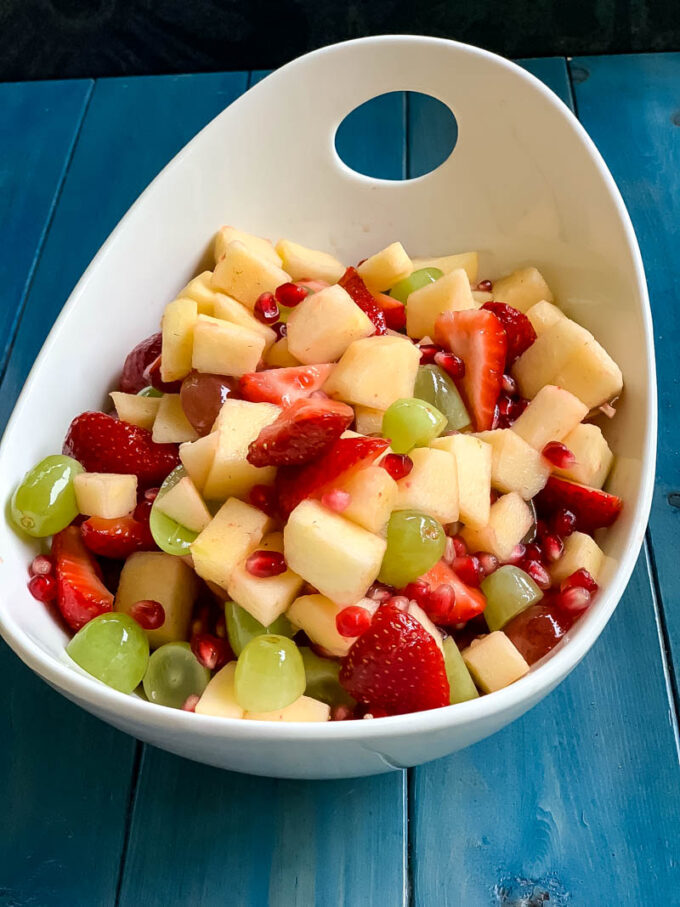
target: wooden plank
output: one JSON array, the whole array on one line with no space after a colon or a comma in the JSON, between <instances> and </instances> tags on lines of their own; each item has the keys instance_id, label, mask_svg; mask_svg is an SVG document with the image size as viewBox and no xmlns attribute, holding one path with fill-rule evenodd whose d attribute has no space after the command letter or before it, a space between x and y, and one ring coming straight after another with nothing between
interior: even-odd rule
<instances>
[{"instance_id":1,"label":"wooden plank","mask_svg":"<svg viewBox=\"0 0 680 907\"><path fill-rule=\"evenodd\" d=\"M678 230L680 215L680 54L654 54L605 58L576 58L572 65L579 116L599 147L619 186L631 216L644 259L654 322L657 365L659 412L659 440L655 491L650 522L650 536L677 687L680 683L680 610L677 606L677 541L680 530L680 474L678 468L680 412L680 374L677 363L678 337L680 333L680 263L678 259Z\"/></svg>"},{"instance_id":2,"label":"wooden plank","mask_svg":"<svg viewBox=\"0 0 680 907\"><path fill-rule=\"evenodd\" d=\"M0 851L0 901L18 904L113 904L116 896L138 746L135 741L91 717L45 686L4 645L0 651L0 678L5 695L0 706L0 728L6 745L0 748L0 795L3 805L4 846ZM97 84L30 289L1 392L0 426L8 413L47 331L71 288L101 242L136 195L186 140L245 88L245 75L210 75L194 79L166 78L109 81Z\"/></svg>"},{"instance_id":3,"label":"wooden plank","mask_svg":"<svg viewBox=\"0 0 680 907\"><path fill-rule=\"evenodd\" d=\"M0 312L0 376L3 369L34 262L60 189L93 84L87 80L39 83L0 84L0 234L3 238L0 248L0 284L3 296Z\"/></svg>"},{"instance_id":4,"label":"wooden plank","mask_svg":"<svg viewBox=\"0 0 680 907\"><path fill-rule=\"evenodd\" d=\"M501 733L465 751L411 772L410 810L413 891L415 904L475 907L548 903L561 907L573 904L647 904L661 892L677 891L677 865L674 854L680 842L677 819L680 808L680 781L674 717L669 705L667 677L660 644L648 566L643 553L628 590L609 625L588 657L548 699ZM531 61L531 66L568 100L564 63L556 74L553 61ZM621 137L613 131L612 142L621 145Z\"/></svg>"}]
</instances>

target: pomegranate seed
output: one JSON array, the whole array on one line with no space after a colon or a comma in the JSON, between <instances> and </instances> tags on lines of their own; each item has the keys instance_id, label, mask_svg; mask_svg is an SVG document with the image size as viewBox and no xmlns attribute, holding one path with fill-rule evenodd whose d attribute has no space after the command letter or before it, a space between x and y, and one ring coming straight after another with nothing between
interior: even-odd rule
<instances>
[{"instance_id":1,"label":"pomegranate seed","mask_svg":"<svg viewBox=\"0 0 680 907\"><path fill-rule=\"evenodd\" d=\"M559 535L563 540L574 532L576 525L576 517L574 513L568 510L564 509L556 512L552 519L552 528L555 534Z\"/></svg>"},{"instance_id":2,"label":"pomegranate seed","mask_svg":"<svg viewBox=\"0 0 680 907\"><path fill-rule=\"evenodd\" d=\"M392 478L396 481L403 478L409 474L413 467L413 462L409 456L405 454L399 454L389 453L381 461L379 465L385 469Z\"/></svg>"},{"instance_id":3,"label":"pomegranate seed","mask_svg":"<svg viewBox=\"0 0 680 907\"><path fill-rule=\"evenodd\" d=\"M28 589L34 598L43 603L49 603L55 601L57 594L57 584L56 580L52 575L46 574L39 574L33 576L28 583Z\"/></svg>"},{"instance_id":4,"label":"pomegranate seed","mask_svg":"<svg viewBox=\"0 0 680 907\"><path fill-rule=\"evenodd\" d=\"M563 610L574 613L579 613L585 611L588 607L591 601L591 594L587 589L580 586L573 586L560 593L558 600L559 605Z\"/></svg>"},{"instance_id":5,"label":"pomegranate seed","mask_svg":"<svg viewBox=\"0 0 680 907\"><path fill-rule=\"evenodd\" d=\"M442 348L435 344L429 343L431 344L423 344L419 346L419 348L421 355L420 363L421 365L434 363L437 354L442 351Z\"/></svg>"},{"instance_id":6,"label":"pomegranate seed","mask_svg":"<svg viewBox=\"0 0 680 907\"><path fill-rule=\"evenodd\" d=\"M404 595L398 595L390 597L390 604L393 605L403 611L406 611L409 605L409 599Z\"/></svg>"},{"instance_id":7,"label":"pomegranate seed","mask_svg":"<svg viewBox=\"0 0 680 907\"><path fill-rule=\"evenodd\" d=\"M474 555L479 560L480 567L485 576L492 574L499 567L499 561L497 557L489 553L483 552L479 552Z\"/></svg>"},{"instance_id":8,"label":"pomegranate seed","mask_svg":"<svg viewBox=\"0 0 680 907\"><path fill-rule=\"evenodd\" d=\"M130 610L130 614L144 630L154 630L160 628L165 623L165 611L162 604L155 600L140 600L134 604Z\"/></svg>"},{"instance_id":9,"label":"pomegranate seed","mask_svg":"<svg viewBox=\"0 0 680 907\"><path fill-rule=\"evenodd\" d=\"M370 627L372 616L368 610L359 606L353 605L344 608L336 614L335 622L337 631L341 636L351 638L358 637Z\"/></svg>"},{"instance_id":10,"label":"pomegranate seed","mask_svg":"<svg viewBox=\"0 0 680 907\"><path fill-rule=\"evenodd\" d=\"M251 575L262 578L272 577L280 574L286 571L287 567L284 555L279 552L259 549L252 553L246 560L246 569Z\"/></svg>"},{"instance_id":11,"label":"pomegranate seed","mask_svg":"<svg viewBox=\"0 0 680 907\"><path fill-rule=\"evenodd\" d=\"M194 635L191 640L191 649L196 658L202 665L210 670L216 670L226 664L231 655L231 650L227 641L211 634L205 633L204 634Z\"/></svg>"},{"instance_id":12,"label":"pomegranate seed","mask_svg":"<svg viewBox=\"0 0 680 907\"><path fill-rule=\"evenodd\" d=\"M340 513L347 509L351 502L351 496L348 492L338 489L334 489L321 496L321 504L330 510Z\"/></svg>"},{"instance_id":13,"label":"pomegranate seed","mask_svg":"<svg viewBox=\"0 0 680 907\"><path fill-rule=\"evenodd\" d=\"M575 456L562 442L550 441L542 448L542 456L558 469L567 469L575 463Z\"/></svg>"},{"instance_id":14,"label":"pomegranate seed","mask_svg":"<svg viewBox=\"0 0 680 907\"><path fill-rule=\"evenodd\" d=\"M541 562L543 558L543 550L537 543L530 543L525 546L524 560Z\"/></svg>"},{"instance_id":15,"label":"pomegranate seed","mask_svg":"<svg viewBox=\"0 0 680 907\"><path fill-rule=\"evenodd\" d=\"M452 564L457 555L456 548L453 537L447 537L446 539L445 548L443 556L443 560L449 565Z\"/></svg>"},{"instance_id":16,"label":"pomegranate seed","mask_svg":"<svg viewBox=\"0 0 680 907\"><path fill-rule=\"evenodd\" d=\"M35 557L29 568L29 572L31 576L44 575L48 575L52 574L54 565L52 558L46 555L40 554Z\"/></svg>"},{"instance_id":17,"label":"pomegranate seed","mask_svg":"<svg viewBox=\"0 0 680 907\"><path fill-rule=\"evenodd\" d=\"M350 720L354 718L354 712L352 708L346 705L336 705L331 708L330 721L339 721Z\"/></svg>"},{"instance_id":18,"label":"pomegranate seed","mask_svg":"<svg viewBox=\"0 0 680 907\"><path fill-rule=\"evenodd\" d=\"M543 591L550 587L551 583L550 577L545 567L539 561L531 560L525 562L523 568L526 572Z\"/></svg>"},{"instance_id":19,"label":"pomegranate seed","mask_svg":"<svg viewBox=\"0 0 680 907\"><path fill-rule=\"evenodd\" d=\"M584 568L580 568L562 581L560 588L562 592L574 587L582 587L592 594L596 593L599 589L599 585L588 571Z\"/></svg>"},{"instance_id":20,"label":"pomegranate seed","mask_svg":"<svg viewBox=\"0 0 680 907\"><path fill-rule=\"evenodd\" d=\"M430 594L430 586L425 580L417 580L407 585L402 592L409 600L414 601L423 608L428 603Z\"/></svg>"},{"instance_id":21,"label":"pomegranate seed","mask_svg":"<svg viewBox=\"0 0 680 907\"><path fill-rule=\"evenodd\" d=\"M493 284L491 280L483 280L478 283L476 289L482 292L492 292Z\"/></svg>"},{"instance_id":22,"label":"pomegranate seed","mask_svg":"<svg viewBox=\"0 0 680 907\"><path fill-rule=\"evenodd\" d=\"M502 378L502 389L505 394L511 397L517 395L517 384L514 378L508 374L504 374Z\"/></svg>"},{"instance_id":23,"label":"pomegranate seed","mask_svg":"<svg viewBox=\"0 0 680 907\"><path fill-rule=\"evenodd\" d=\"M435 364L445 371L449 376L455 379L464 377L465 373L465 365L462 359L449 352L442 351L435 354L434 359Z\"/></svg>"},{"instance_id":24,"label":"pomegranate seed","mask_svg":"<svg viewBox=\"0 0 680 907\"><path fill-rule=\"evenodd\" d=\"M253 311L254 316L262 323L269 325L278 321L280 316L279 307L276 299L273 294L269 292L264 292L257 299L254 306Z\"/></svg>"},{"instance_id":25,"label":"pomegranate seed","mask_svg":"<svg viewBox=\"0 0 680 907\"><path fill-rule=\"evenodd\" d=\"M429 617L437 624L450 625L456 600L454 587L448 583L444 583L439 585L436 589L431 592L427 604L427 612Z\"/></svg>"},{"instance_id":26,"label":"pomegranate seed","mask_svg":"<svg viewBox=\"0 0 680 907\"><path fill-rule=\"evenodd\" d=\"M382 603L390 599L395 592L392 588L380 583L374 583L369 589L365 596L371 599Z\"/></svg>"},{"instance_id":27,"label":"pomegranate seed","mask_svg":"<svg viewBox=\"0 0 680 907\"><path fill-rule=\"evenodd\" d=\"M284 337L287 336L287 323L280 321L269 326L274 330L278 341Z\"/></svg>"},{"instance_id":28,"label":"pomegranate seed","mask_svg":"<svg viewBox=\"0 0 680 907\"><path fill-rule=\"evenodd\" d=\"M278 508L278 500L275 488L273 486L261 485L254 485L249 494L249 500L252 505L274 519L277 516Z\"/></svg>"},{"instance_id":29,"label":"pomegranate seed","mask_svg":"<svg viewBox=\"0 0 680 907\"><path fill-rule=\"evenodd\" d=\"M290 308L295 307L309 295L309 290L305 287L289 282L278 286L275 292L276 301L280 304Z\"/></svg>"},{"instance_id":30,"label":"pomegranate seed","mask_svg":"<svg viewBox=\"0 0 680 907\"><path fill-rule=\"evenodd\" d=\"M564 545L562 540L559 536L550 534L546 536L543 541L543 549L546 557L549 562L555 562L562 556L564 549Z\"/></svg>"},{"instance_id":31,"label":"pomegranate seed","mask_svg":"<svg viewBox=\"0 0 680 907\"><path fill-rule=\"evenodd\" d=\"M156 487L157 488L153 488L147 489L144 493L144 499L152 503L154 502L158 494L160 489Z\"/></svg>"},{"instance_id":32,"label":"pomegranate seed","mask_svg":"<svg viewBox=\"0 0 680 907\"><path fill-rule=\"evenodd\" d=\"M467 555L463 555L455 558L452 564L452 569L466 585L476 587L480 584L482 577L482 573L479 561L475 556Z\"/></svg>"},{"instance_id":33,"label":"pomegranate seed","mask_svg":"<svg viewBox=\"0 0 680 907\"><path fill-rule=\"evenodd\" d=\"M515 565L519 564L525 557L526 553L526 547L522 543L518 543L520 544L516 545L506 563L510 564Z\"/></svg>"},{"instance_id":34,"label":"pomegranate seed","mask_svg":"<svg viewBox=\"0 0 680 907\"><path fill-rule=\"evenodd\" d=\"M200 699L198 695L194 694L190 694L185 701L182 707L182 710L190 712L195 712L196 707Z\"/></svg>"},{"instance_id":35,"label":"pomegranate seed","mask_svg":"<svg viewBox=\"0 0 680 907\"><path fill-rule=\"evenodd\" d=\"M546 522L540 518L536 520L535 533L537 539L542 540L548 535L550 534L550 530Z\"/></svg>"},{"instance_id":36,"label":"pomegranate seed","mask_svg":"<svg viewBox=\"0 0 680 907\"><path fill-rule=\"evenodd\" d=\"M467 555L468 551L467 547L463 539L457 536L453 536L452 539L455 551L456 557L463 557Z\"/></svg>"}]
</instances>

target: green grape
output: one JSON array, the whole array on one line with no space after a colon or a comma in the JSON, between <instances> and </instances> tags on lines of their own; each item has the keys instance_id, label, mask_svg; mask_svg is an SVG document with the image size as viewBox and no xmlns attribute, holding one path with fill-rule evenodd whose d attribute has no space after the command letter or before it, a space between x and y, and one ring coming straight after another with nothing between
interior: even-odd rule
<instances>
[{"instance_id":1,"label":"green grape","mask_svg":"<svg viewBox=\"0 0 680 907\"><path fill-rule=\"evenodd\" d=\"M226 601L225 606L225 616L229 643L235 655L239 656L244 648L254 637L265 634L273 634L292 638L297 631L284 615L280 615L270 626L266 627L254 618L249 612L233 601Z\"/></svg>"},{"instance_id":2,"label":"green grape","mask_svg":"<svg viewBox=\"0 0 680 907\"><path fill-rule=\"evenodd\" d=\"M138 391L137 395L147 397L162 397L163 393L159 390L151 386L147 386Z\"/></svg>"},{"instance_id":3,"label":"green grape","mask_svg":"<svg viewBox=\"0 0 680 907\"><path fill-rule=\"evenodd\" d=\"M72 660L84 670L107 685L124 693L130 693L141 683L149 662L149 645L147 635L137 622L127 614L111 612L94 618L81 628L68 644L67 651Z\"/></svg>"},{"instance_id":4,"label":"green grape","mask_svg":"<svg viewBox=\"0 0 680 907\"><path fill-rule=\"evenodd\" d=\"M302 656L305 671L306 681L305 695L309 696L331 705L343 705L354 706L355 702L339 683L340 663L335 660L321 657L317 655L308 647L301 647L300 652Z\"/></svg>"},{"instance_id":5,"label":"green grape","mask_svg":"<svg viewBox=\"0 0 680 907\"><path fill-rule=\"evenodd\" d=\"M389 438L392 450L399 454L406 454L415 446L426 446L446 429L447 419L441 412L429 403L417 398L401 398L391 404L384 414L381 432L384 438Z\"/></svg>"},{"instance_id":6,"label":"green grape","mask_svg":"<svg viewBox=\"0 0 680 907\"><path fill-rule=\"evenodd\" d=\"M518 567L511 565L505 565L496 570L484 579L480 587L487 599L487 603L484 614L488 626L491 631L500 630L513 618L543 597L542 591L530 576Z\"/></svg>"},{"instance_id":7,"label":"green grape","mask_svg":"<svg viewBox=\"0 0 680 907\"><path fill-rule=\"evenodd\" d=\"M190 546L199 534L186 528L164 514L156 507L156 503L166 492L180 481L186 474L184 467L180 465L171 472L162 484L151 510L149 522L151 533L156 543L163 551L172 555L182 556L189 553Z\"/></svg>"},{"instance_id":8,"label":"green grape","mask_svg":"<svg viewBox=\"0 0 680 907\"><path fill-rule=\"evenodd\" d=\"M406 305L408 296L413 292L437 280L443 276L443 272L439 269L435 268L424 268L415 271L410 275L400 281L391 288L390 295Z\"/></svg>"},{"instance_id":9,"label":"green grape","mask_svg":"<svg viewBox=\"0 0 680 907\"><path fill-rule=\"evenodd\" d=\"M458 647L453 637L447 637L443 642L445 668L450 689L450 703L453 704L480 697Z\"/></svg>"},{"instance_id":10,"label":"green grape","mask_svg":"<svg viewBox=\"0 0 680 907\"><path fill-rule=\"evenodd\" d=\"M11 498L10 509L11 518L17 527L33 537L40 538L55 534L69 525L79 512L76 501L73 478L84 471L80 463L67 456L53 455L45 458L27 473Z\"/></svg>"},{"instance_id":11,"label":"green grape","mask_svg":"<svg viewBox=\"0 0 680 907\"><path fill-rule=\"evenodd\" d=\"M304 665L301 654L293 641L281 635L261 635L253 638L245 647L239 656L235 673L235 694L238 704L247 711L256 712L266 712L284 708L304 694L306 682Z\"/></svg>"},{"instance_id":12,"label":"green grape","mask_svg":"<svg viewBox=\"0 0 680 907\"><path fill-rule=\"evenodd\" d=\"M202 694L210 679L210 671L201 664L194 655L188 642L172 642L161 646L153 652L148 662L148 666L143 678L143 689L149 701L173 708L181 708L190 696Z\"/></svg>"},{"instance_id":13,"label":"green grape","mask_svg":"<svg viewBox=\"0 0 680 907\"><path fill-rule=\"evenodd\" d=\"M444 371L434 364L429 364L419 367L415 383L414 396L425 401L438 409L446 418L448 422L445 430L452 431L459 431L471 425L471 420L458 390L454 382Z\"/></svg>"},{"instance_id":14,"label":"green grape","mask_svg":"<svg viewBox=\"0 0 680 907\"><path fill-rule=\"evenodd\" d=\"M379 577L381 581L398 589L402 588L428 571L443 555L446 543L446 537L442 526L437 520L423 513L412 510L393 511L387 526L387 546L383 559Z\"/></svg>"}]
</instances>

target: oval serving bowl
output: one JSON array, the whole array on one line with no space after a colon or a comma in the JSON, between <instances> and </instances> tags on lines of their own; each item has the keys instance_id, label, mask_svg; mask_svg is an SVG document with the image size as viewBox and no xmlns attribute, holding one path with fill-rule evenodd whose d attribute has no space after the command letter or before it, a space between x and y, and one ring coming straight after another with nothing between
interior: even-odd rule
<instances>
[{"instance_id":1,"label":"oval serving bowl","mask_svg":"<svg viewBox=\"0 0 680 907\"><path fill-rule=\"evenodd\" d=\"M323 778L366 775L425 762L463 748L502 728L538 702L574 668L598 637L624 591L640 549L651 503L656 437L656 393L651 318L639 250L623 201L599 153L571 112L535 78L513 64L487 52L443 39L390 35L331 46L293 61L246 93L197 135L149 186L108 239L79 282L43 347L14 411L0 448L0 495L5 501L32 463L58 450L70 419L79 412L101 406L129 348L157 328L160 313L147 299L171 299L196 271L214 230L225 221L261 235L289 237L352 262L398 239L412 255L435 255L479 249L484 278L533 263L544 273L563 309L595 334L624 370L625 390L615 421L605 431L618 460L607 487L625 499L624 513L603 541L608 561L600 596L563 642L516 684L480 699L437 710L376 720L317 724L285 724L212 718L160 707L110 689L77 669L65 655L66 634L26 590L26 568L36 548L16 535L4 521L0 527L0 632L20 658L62 694L112 725L171 752L233 770L278 777ZM395 182L365 177L348 169L337 156L333 139L339 124L351 110L376 95L402 89L435 96L455 113L459 138L451 156L434 171L411 181ZM54 400L51 389L56 377L69 373L69 394ZM83 337L109 338L106 344L82 344ZM302 138L295 123L308 123Z\"/></svg>"}]
</instances>

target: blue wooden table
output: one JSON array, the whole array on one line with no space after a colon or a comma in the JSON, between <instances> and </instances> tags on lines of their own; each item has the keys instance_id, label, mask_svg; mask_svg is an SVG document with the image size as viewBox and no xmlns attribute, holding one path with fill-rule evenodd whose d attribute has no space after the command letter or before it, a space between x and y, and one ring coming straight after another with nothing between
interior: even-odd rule
<instances>
[{"instance_id":1,"label":"blue wooden table","mask_svg":"<svg viewBox=\"0 0 680 907\"><path fill-rule=\"evenodd\" d=\"M677 717L680 662L680 603L677 599L680 514L672 494L680 489L680 382L678 354L680 340L680 54L521 61L573 107L606 158L631 212L645 259L655 323L660 389L660 435L657 488L647 540L627 593L597 645L563 685L532 712L496 736L462 753L418 769L371 779L304 783L249 778L200 766L140 744L80 711L32 675L4 645L0 649L0 905L276 905L381 905L560 907L680 905L680 777ZM42 341L85 265L136 196L186 140L263 74L241 73L0 85L0 424L4 424ZM420 105L394 99L361 126L364 137L375 135L384 175L401 176L420 171L439 136Z\"/></svg>"}]
</instances>

